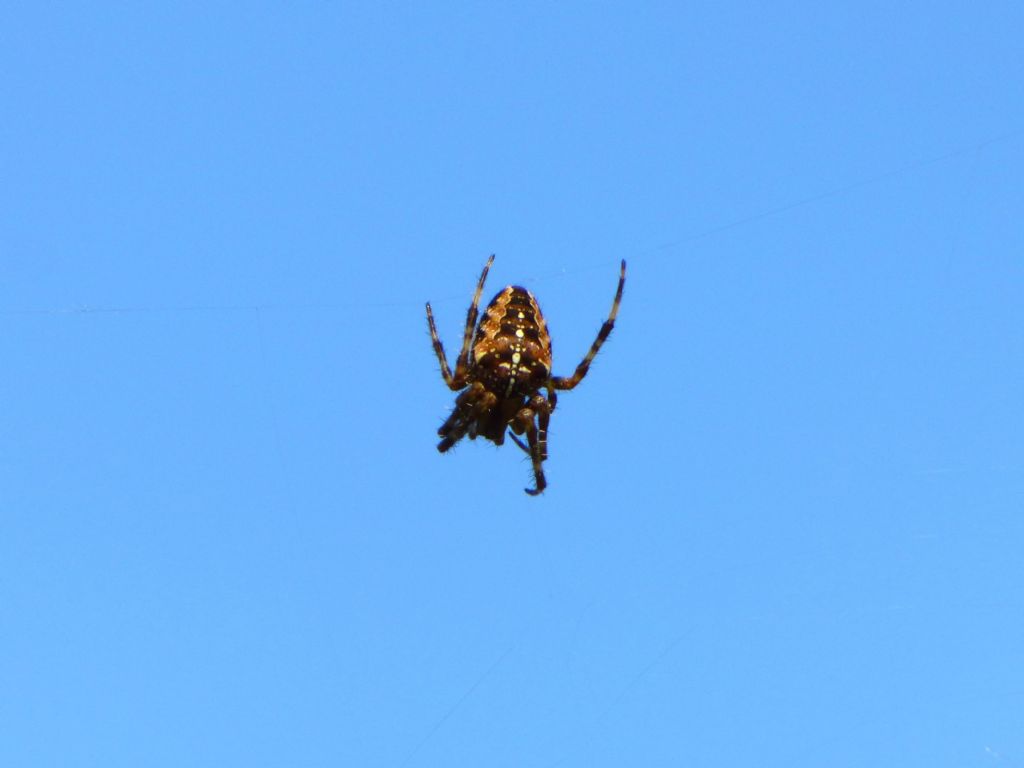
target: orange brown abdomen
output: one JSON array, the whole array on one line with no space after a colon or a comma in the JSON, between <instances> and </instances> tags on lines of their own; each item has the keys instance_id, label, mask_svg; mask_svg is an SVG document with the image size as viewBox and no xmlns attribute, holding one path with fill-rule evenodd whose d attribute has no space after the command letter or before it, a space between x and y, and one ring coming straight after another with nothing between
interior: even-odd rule
<instances>
[{"instance_id":1,"label":"orange brown abdomen","mask_svg":"<svg viewBox=\"0 0 1024 768\"><path fill-rule=\"evenodd\" d=\"M517 286L508 286L496 295L484 311L473 342L471 355L476 379L500 399L521 398L531 395L546 384L550 376L551 364L551 342L543 316L534 296L524 288Z\"/></svg>"}]
</instances>

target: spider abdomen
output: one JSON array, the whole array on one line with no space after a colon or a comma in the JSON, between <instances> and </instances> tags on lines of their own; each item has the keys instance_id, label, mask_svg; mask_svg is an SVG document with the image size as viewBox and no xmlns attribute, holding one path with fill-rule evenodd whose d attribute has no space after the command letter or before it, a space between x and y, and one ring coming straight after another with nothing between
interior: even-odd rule
<instances>
[{"instance_id":1,"label":"spider abdomen","mask_svg":"<svg viewBox=\"0 0 1024 768\"><path fill-rule=\"evenodd\" d=\"M484 311L475 335L472 350L475 379L500 398L521 398L533 394L548 381L551 367L551 343L543 316L534 296L524 288L517 286L508 286L497 294Z\"/></svg>"}]
</instances>

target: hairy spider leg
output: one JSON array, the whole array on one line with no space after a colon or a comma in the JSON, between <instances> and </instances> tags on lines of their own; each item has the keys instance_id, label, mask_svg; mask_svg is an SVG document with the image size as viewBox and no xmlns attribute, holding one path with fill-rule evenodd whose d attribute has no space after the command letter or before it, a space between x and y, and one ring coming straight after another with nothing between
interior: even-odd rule
<instances>
[{"instance_id":1,"label":"hairy spider leg","mask_svg":"<svg viewBox=\"0 0 1024 768\"><path fill-rule=\"evenodd\" d=\"M455 408L449 417L438 430L438 434L443 439L436 445L439 452L445 452L457 443L466 433L477 418L492 409L497 402L497 397L492 393L486 390L482 383L476 382L457 397Z\"/></svg>"},{"instance_id":2,"label":"hairy spider leg","mask_svg":"<svg viewBox=\"0 0 1024 768\"><path fill-rule=\"evenodd\" d=\"M550 383L552 388L558 390L570 390L577 386L587 373L591 364L601 347L612 331L618 312L623 292L626 269L626 262L622 259L620 269L620 275L617 289L609 315L600 330L590 349L571 377L552 377Z\"/></svg>"},{"instance_id":3,"label":"hairy spider leg","mask_svg":"<svg viewBox=\"0 0 1024 768\"><path fill-rule=\"evenodd\" d=\"M526 434L535 480L535 488L529 488L523 489L530 495L538 495L543 492L547 484L543 469L543 457L540 436L541 428L535 423L535 419L545 425L543 428L546 433L547 418L550 414L550 408L547 400L542 395L536 395L530 400L530 405L519 410L516 415L511 426L514 433L521 434Z\"/></svg>"},{"instance_id":4,"label":"hairy spider leg","mask_svg":"<svg viewBox=\"0 0 1024 768\"><path fill-rule=\"evenodd\" d=\"M438 358L441 368L441 372L446 384L453 390L457 390L463 388L460 386L455 386L452 374L447 361L445 352L437 331L430 303L426 302L426 311L431 338L435 353Z\"/></svg>"},{"instance_id":5,"label":"hairy spider leg","mask_svg":"<svg viewBox=\"0 0 1024 768\"><path fill-rule=\"evenodd\" d=\"M456 391L465 387L468 370L468 359L473 332L477 323L479 303L486 278L495 257L492 253L485 265L477 285L471 305L467 315L462 346L457 358L454 377L451 373L442 344L437 331L430 303L425 304L429 328L434 349L440 363L443 378L451 390Z\"/></svg>"},{"instance_id":6,"label":"hairy spider leg","mask_svg":"<svg viewBox=\"0 0 1024 768\"><path fill-rule=\"evenodd\" d=\"M539 411L538 422L538 441L542 450L542 460L547 460L548 456L547 447L547 434L550 417L556 406L557 398L555 391L549 388L545 406ZM527 444L522 441L511 429L508 434L511 440L528 455L531 455L531 451ZM534 397L544 400L542 396L538 395ZM533 401L530 406L534 406Z\"/></svg>"},{"instance_id":7,"label":"hairy spider leg","mask_svg":"<svg viewBox=\"0 0 1024 768\"><path fill-rule=\"evenodd\" d=\"M469 368L469 357L472 340L477 323L479 311L479 304L487 276L495 257L493 253L488 259L483 269L475 291L471 305L468 311L461 351L456 363L455 377L464 381Z\"/></svg>"}]
</instances>

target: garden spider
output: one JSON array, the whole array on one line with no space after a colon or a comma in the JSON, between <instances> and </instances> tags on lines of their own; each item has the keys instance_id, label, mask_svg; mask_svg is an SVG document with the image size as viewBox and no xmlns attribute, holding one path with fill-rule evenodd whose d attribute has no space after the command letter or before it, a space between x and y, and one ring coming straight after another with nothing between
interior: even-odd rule
<instances>
[{"instance_id":1,"label":"garden spider","mask_svg":"<svg viewBox=\"0 0 1024 768\"><path fill-rule=\"evenodd\" d=\"M586 375L593 359L613 329L624 289L626 262L622 260L616 294L609 314L587 354L570 377L551 376L551 339L534 294L519 286L508 286L499 292L486 308L477 328L478 306L488 272L494 259L493 254L484 266L467 316L462 344L453 375L437 332L430 304L425 305L433 347L440 363L442 376L452 391L464 390L457 397L452 413L439 429L438 452L446 452L467 434L473 440L479 435L501 446L508 427L511 439L531 457L536 487L524 489L531 495L541 494L547 485L542 464L547 458L547 434L550 416L557 403L556 391L574 389ZM517 436L526 434L526 444ZM547 389L547 398L539 392Z\"/></svg>"}]
</instances>

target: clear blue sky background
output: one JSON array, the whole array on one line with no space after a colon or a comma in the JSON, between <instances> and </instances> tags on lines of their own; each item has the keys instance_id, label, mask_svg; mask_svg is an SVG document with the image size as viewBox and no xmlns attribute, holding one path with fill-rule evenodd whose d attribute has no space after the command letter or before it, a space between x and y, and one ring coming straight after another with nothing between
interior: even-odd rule
<instances>
[{"instance_id":1,"label":"clear blue sky background","mask_svg":"<svg viewBox=\"0 0 1024 768\"><path fill-rule=\"evenodd\" d=\"M0 13L0 761L5 766L517 766L883 766L1024 766L1024 101L1020 3L541 4L321 3L7 4ZM529 464L515 447L468 443L440 457L434 433L454 398L441 381L422 310L430 298L452 355L478 270L490 252L498 254L485 298L512 282L536 292L554 333L556 371L570 373L608 312L620 257L630 265L620 322L582 387L562 398L551 427L548 493L528 498Z\"/></svg>"}]
</instances>

